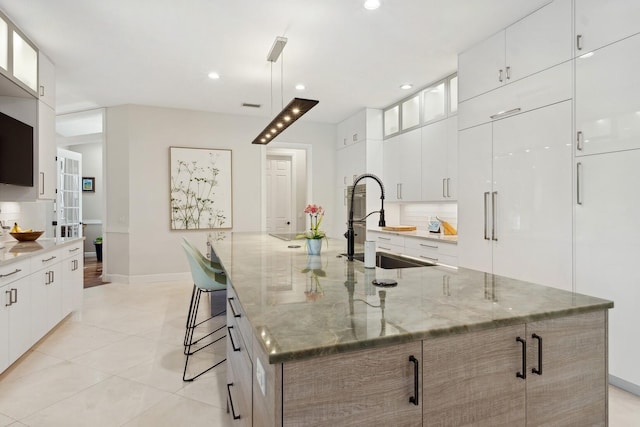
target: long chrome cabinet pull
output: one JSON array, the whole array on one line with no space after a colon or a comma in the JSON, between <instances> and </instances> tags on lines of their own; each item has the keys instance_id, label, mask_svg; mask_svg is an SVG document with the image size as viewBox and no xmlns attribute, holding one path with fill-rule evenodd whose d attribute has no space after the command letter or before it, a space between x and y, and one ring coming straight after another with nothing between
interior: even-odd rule
<instances>
[{"instance_id":1,"label":"long chrome cabinet pull","mask_svg":"<svg viewBox=\"0 0 640 427\"><path fill-rule=\"evenodd\" d=\"M583 133L582 131L578 131L577 133L576 140L576 146L577 150L582 151L583 149L583 143L584 139L583 138Z\"/></svg>"},{"instance_id":2,"label":"long chrome cabinet pull","mask_svg":"<svg viewBox=\"0 0 640 427\"><path fill-rule=\"evenodd\" d=\"M522 345L522 372L517 372L516 375L519 378L526 379L526 363L527 365L526 358L526 340L523 339L517 336L516 341L521 343Z\"/></svg>"},{"instance_id":3,"label":"long chrome cabinet pull","mask_svg":"<svg viewBox=\"0 0 640 427\"><path fill-rule=\"evenodd\" d=\"M443 178L442 181L442 194L443 198L446 198L446 178Z\"/></svg>"},{"instance_id":4,"label":"long chrome cabinet pull","mask_svg":"<svg viewBox=\"0 0 640 427\"><path fill-rule=\"evenodd\" d=\"M16 269L12 272L7 274L0 274L0 278L3 278L8 277L12 275L16 274L22 271L21 269Z\"/></svg>"},{"instance_id":5,"label":"long chrome cabinet pull","mask_svg":"<svg viewBox=\"0 0 640 427\"><path fill-rule=\"evenodd\" d=\"M578 162L576 166L576 200L578 205L582 205L581 186L582 168L582 163Z\"/></svg>"},{"instance_id":6,"label":"long chrome cabinet pull","mask_svg":"<svg viewBox=\"0 0 640 427\"><path fill-rule=\"evenodd\" d=\"M533 335L532 333L532 338L538 340L538 367L536 368L532 368L532 373L539 375L542 375L542 352L543 354L542 345L542 337L534 333Z\"/></svg>"},{"instance_id":7,"label":"long chrome cabinet pull","mask_svg":"<svg viewBox=\"0 0 640 427\"><path fill-rule=\"evenodd\" d=\"M447 186L446 185L447 189L447 197L451 197L450 192L450 182L451 178L446 178Z\"/></svg>"},{"instance_id":8,"label":"long chrome cabinet pull","mask_svg":"<svg viewBox=\"0 0 640 427\"><path fill-rule=\"evenodd\" d=\"M517 113L521 111L521 108L519 107L513 109L505 111L501 111L495 114L490 116L490 119L495 119L499 118L512 114Z\"/></svg>"},{"instance_id":9,"label":"long chrome cabinet pull","mask_svg":"<svg viewBox=\"0 0 640 427\"><path fill-rule=\"evenodd\" d=\"M488 233L487 221L488 217L488 206L489 192L485 192L484 195L484 239L486 240L490 240Z\"/></svg>"},{"instance_id":10,"label":"long chrome cabinet pull","mask_svg":"<svg viewBox=\"0 0 640 427\"><path fill-rule=\"evenodd\" d=\"M414 363L414 396L411 396L409 400L411 404L412 403L417 406L419 406L419 362L413 355L409 355L409 361Z\"/></svg>"},{"instance_id":11,"label":"long chrome cabinet pull","mask_svg":"<svg viewBox=\"0 0 640 427\"><path fill-rule=\"evenodd\" d=\"M491 235L492 235L491 239L494 241L498 241L497 230L496 232L497 216L497 197L498 193L499 192L495 191L492 194L492 228Z\"/></svg>"}]
</instances>

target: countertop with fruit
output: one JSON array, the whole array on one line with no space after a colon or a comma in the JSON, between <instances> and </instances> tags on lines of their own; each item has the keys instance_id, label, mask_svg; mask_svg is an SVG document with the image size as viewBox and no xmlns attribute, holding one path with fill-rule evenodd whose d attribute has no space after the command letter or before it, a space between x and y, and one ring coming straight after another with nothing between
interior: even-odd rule
<instances>
[{"instance_id":1,"label":"countertop with fruit","mask_svg":"<svg viewBox=\"0 0 640 427\"><path fill-rule=\"evenodd\" d=\"M15 240L2 242L0 252L0 266L23 260L26 258L68 245L78 240L78 238L57 239L51 238L39 238L43 232L29 229L22 230L16 223L8 232Z\"/></svg>"}]
</instances>

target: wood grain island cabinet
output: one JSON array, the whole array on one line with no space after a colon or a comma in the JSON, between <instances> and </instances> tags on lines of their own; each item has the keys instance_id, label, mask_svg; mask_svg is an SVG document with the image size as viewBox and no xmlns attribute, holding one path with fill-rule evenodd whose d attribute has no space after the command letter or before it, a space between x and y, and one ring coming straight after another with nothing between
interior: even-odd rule
<instances>
[{"instance_id":1,"label":"wood grain island cabinet","mask_svg":"<svg viewBox=\"0 0 640 427\"><path fill-rule=\"evenodd\" d=\"M229 416L236 425L271 426L351 426L374 425L414 426L447 425L501 426L574 425L607 425L607 315L612 302L465 268L455 270L439 266L402 269L364 269L363 264L340 257L341 241L331 240L321 256L312 259L302 250L266 234L232 233L210 241L230 280L227 293L227 383ZM396 278L397 286L381 288L372 285L373 279Z\"/></svg>"}]
</instances>

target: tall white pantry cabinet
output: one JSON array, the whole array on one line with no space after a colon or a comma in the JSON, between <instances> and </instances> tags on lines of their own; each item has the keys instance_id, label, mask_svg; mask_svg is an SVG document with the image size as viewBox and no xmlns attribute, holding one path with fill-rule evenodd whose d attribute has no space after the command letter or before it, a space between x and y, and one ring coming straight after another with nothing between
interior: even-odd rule
<instances>
[{"instance_id":1,"label":"tall white pantry cabinet","mask_svg":"<svg viewBox=\"0 0 640 427\"><path fill-rule=\"evenodd\" d=\"M548 67L524 76L497 84L488 91L469 82L462 83L464 76L473 80L475 47L460 55L459 68L461 100L459 111L459 265L553 285L612 300L615 305L609 314L609 364L610 382L640 394L640 342L634 338L640 319L640 271L635 265L640 259L640 189L640 60L636 54L640 49L640 2L625 0L573 0L571 19L553 21L552 33L560 37L549 50L550 58L560 62L556 64L542 61ZM519 38L526 40L550 29L529 25L551 10L566 11L567 0L556 0L516 23L530 32ZM505 64L494 72L495 76L508 65L508 51ZM574 29L567 40L566 27ZM568 41L570 48L568 59L565 51ZM484 50L486 43L476 46Z\"/></svg>"}]
</instances>

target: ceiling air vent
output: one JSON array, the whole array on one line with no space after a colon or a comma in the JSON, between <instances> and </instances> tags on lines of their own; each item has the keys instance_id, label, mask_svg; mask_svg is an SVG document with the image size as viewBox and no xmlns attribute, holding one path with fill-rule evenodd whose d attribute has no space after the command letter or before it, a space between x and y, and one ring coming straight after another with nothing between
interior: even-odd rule
<instances>
[{"instance_id":1,"label":"ceiling air vent","mask_svg":"<svg viewBox=\"0 0 640 427\"><path fill-rule=\"evenodd\" d=\"M261 106L260 104L248 103L242 103L243 108L244 107L253 108L261 108Z\"/></svg>"}]
</instances>

